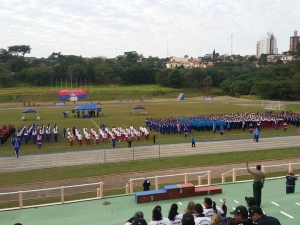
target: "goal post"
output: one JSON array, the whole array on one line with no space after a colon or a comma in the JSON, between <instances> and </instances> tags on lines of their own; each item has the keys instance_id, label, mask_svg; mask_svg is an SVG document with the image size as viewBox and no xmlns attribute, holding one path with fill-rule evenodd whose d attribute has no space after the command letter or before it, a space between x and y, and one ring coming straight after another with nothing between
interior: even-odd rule
<instances>
[{"instance_id":1,"label":"goal post","mask_svg":"<svg viewBox=\"0 0 300 225\"><path fill-rule=\"evenodd\" d=\"M263 108L267 110L284 110L285 112L285 103L280 101L274 101L266 100L262 100L262 108Z\"/></svg>"}]
</instances>

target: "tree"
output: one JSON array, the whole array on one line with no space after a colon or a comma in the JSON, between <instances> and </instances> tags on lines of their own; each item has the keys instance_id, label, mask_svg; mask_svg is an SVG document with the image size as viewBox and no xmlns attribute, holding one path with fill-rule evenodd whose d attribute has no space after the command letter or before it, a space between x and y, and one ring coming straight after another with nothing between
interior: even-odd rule
<instances>
[{"instance_id":1,"label":"tree","mask_svg":"<svg viewBox=\"0 0 300 225\"><path fill-rule=\"evenodd\" d=\"M28 45L17 45L13 46L9 46L8 48L8 52L13 53L11 54L15 54L19 55L17 54L21 53L23 57L25 57L23 56L27 53L30 53L31 49L32 48Z\"/></svg>"},{"instance_id":2,"label":"tree","mask_svg":"<svg viewBox=\"0 0 300 225\"><path fill-rule=\"evenodd\" d=\"M188 55L185 55L184 58L188 58Z\"/></svg>"},{"instance_id":3,"label":"tree","mask_svg":"<svg viewBox=\"0 0 300 225\"><path fill-rule=\"evenodd\" d=\"M215 50L214 48L213 55L213 61L216 57Z\"/></svg>"},{"instance_id":4,"label":"tree","mask_svg":"<svg viewBox=\"0 0 300 225\"><path fill-rule=\"evenodd\" d=\"M213 85L213 81L211 77L209 76L207 76L203 81L203 85L206 86L206 96L209 96L210 92L209 88Z\"/></svg>"},{"instance_id":5,"label":"tree","mask_svg":"<svg viewBox=\"0 0 300 225\"><path fill-rule=\"evenodd\" d=\"M104 63L98 64L94 67L95 72L95 76L97 82L101 84L108 84L110 81L113 75L113 70L107 63L103 62Z\"/></svg>"},{"instance_id":6,"label":"tree","mask_svg":"<svg viewBox=\"0 0 300 225\"><path fill-rule=\"evenodd\" d=\"M168 78L169 76L169 86L175 88L179 88L183 86L183 84L184 80L182 75L181 75L179 70L177 69L170 71Z\"/></svg>"}]
</instances>

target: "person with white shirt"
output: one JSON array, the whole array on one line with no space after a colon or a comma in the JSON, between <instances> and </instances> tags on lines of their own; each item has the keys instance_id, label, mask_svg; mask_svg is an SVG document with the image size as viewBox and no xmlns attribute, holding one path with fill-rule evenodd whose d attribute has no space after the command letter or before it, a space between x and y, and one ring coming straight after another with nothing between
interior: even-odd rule
<instances>
[{"instance_id":1,"label":"person with white shirt","mask_svg":"<svg viewBox=\"0 0 300 225\"><path fill-rule=\"evenodd\" d=\"M216 206L216 203L209 198L205 198L203 204L205 208L203 214L208 217L211 218L212 218L212 217L216 212L216 214L220 214L220 215L224 213L223 210Z\"/></svg>"},{"instance_id":2,"label":"person with white shirt","mask_svg":"<svg viewBox=\"0 0 300 225\"><path fill-rule=\"evenodd\" d=\"M200 204L195 204L194 209L195 214L196 216L195 221L195 225L210 225L211 220L212 219L208 217L203 214L203 206Z\"/></svg>"},{"instance_id":3,"label":"person with white shirt","mask_svg":"<svg viewBox=\"0 0 300 225\"><path fill-rule=\"evenodd\" d=\"M171 225L171 223L169 219L167 218L162 217L161 207L159 206L157 206L153 209L152 214L152 221L149 222L148 225Z\"/></svg>"},{"instance_id":4,"label":"person with white shirt","mask_svg":"<svg viewBox=\"0 0 300 225\"><path fill-rule=\"evenodd\" d=\"M182 225L182 218L183 214L178 213L178 205L175 203L174 202L171 206L168 217L169 221L170 219L171 225Z\"/></svg>"}]
</instances>

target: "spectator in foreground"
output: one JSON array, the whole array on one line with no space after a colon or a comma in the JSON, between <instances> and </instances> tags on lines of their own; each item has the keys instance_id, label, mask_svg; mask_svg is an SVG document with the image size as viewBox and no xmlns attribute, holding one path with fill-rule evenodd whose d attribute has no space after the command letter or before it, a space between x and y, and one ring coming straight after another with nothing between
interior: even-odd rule
<instances>
[{"instance_id":1,"label":"spectator in foreground","mask_svg":"<svg viewBox=\"0 0 300 225\"><path fill-rule=\"evenodd\" d=\"M247 208L249 208L253 205L257 205L255 198L251 197L245 197L246 204Z\"/></svg>"},{"instance_id":2,"label":"spectator in foreground","mask_svg":"<svg viewBox=\"0 0 300 225\"><path fill-rule=\"evenodd\" d=\"M268 224L275 225L281 225L281 224L278 219L273 217L264 215L262 209L259 207L255 205L254 205L249 208L249 213L252 219L254 224L263 225L270 225Z\"/></svg>"},{"instance_id":3,"label":"spectator in foreground","mask_svg":"<svg viewBox=\"0 0 300 225\"><path fill-rule=\"evenodd\" d=\"M129 225L133 224L134 221L138 219L143 219L144 217L144 216L143 212L139 211L138 211L132 216L134 217L132 217L123 224L125 225Z\"/></svg>"},{"instance_id":4,"label":"spectator in foreground","mask_svg":"<svg viewBox=\"0 0 300 225\"><path fill-rule=\"evenodd\" d=\"M184 209L185 213L189 213L193 215L195 218L194 209L195 203L192 201L190 201L187 206L185 210Z\"/></svg>"},{"instance_id":5,"label":"spectator in foreground","mask_svg":"<svg viewBox=\"0 0 300 225\"><path fill-rule=\"evenodd\" d=\"M171 225L180 225L182 224L182 220L183 214L178 213L178 205L175 203L174 202L171 206L168 217L169 221L170 219Z\"/></svg>"},{"instance_id":6,"label":"spectator in foreground","mask_svg":"<svg viewBox=\"0 0 300 225\"><path fill-rule=\"evenodd\" d=\"M253 221L252 220L248 218L248 211L246 207L241 205L239 206L237 206L235 210L232 212L229 213L235 216L234 217L234 218L237 223L237 224L242 225L253 225Z\"/></svg>"},{"instance_id":7,"label":"spectator in foreground","mask_svg":"<svg viewBox=\"0 0 300 225\"><path fill-rule=\"evenodd\" d=\"M188 213L184 213L186 214L183 214L182 223L182 225L195 225L195 222L193 214Z\"/></svg>"},{"instance_id":8,"label":"spectator in foreground","mask_svg":"<svg viewBox=\"0 0 300 225\"><path fill-rule=\"evenodd\" d=\"M203 214L203 208L201 204L195 204L194 208L195 216L196 216L195 220L195 224L198 225L198 224L205 225L209 225L211 221L211 218L208 217Z\"/></svg>"},{"instance_id":9,"label":"spectator in foreground","mask_svg":"<svg viewBox=\"0 0 300 225\"><path fill-rule=\"evenodd\" d=\"M135 221L131 224L134 225L148 225L146 220L142 218L138 218L140 219L134 220Z\"/></svg>"},{"instance_id":10,"label":"spectator in foreground","mask_svg":"<svg viewBox=\"0 0 300 225\"><path fill-rule=\"evenodd\" d=\"M171 225L171 223L169 219L168 218L164 218L163 219L162 214L161 210L162 211L160 206L157 206L153 209L152 214L152 221L149 222L148 225Z\"/></svg>"},{"instance_id":11,"label":"spectator in foreground","mask_svg":"<svg viewBox=\"0 0 300 225\"><path fill-rule=\"evenodd\" d=\"M211 219L214 214L222 214L224 213L223 210L216 206L216 203L210 198L205 198L203 204L205 207L203 214Z\"/></svg>"},{"instance_id":12,"label":"spectator in foreground","mask_svg":"<svg viewBox=\"0 0 300 225\"><path fill-rule=\"evenodd\" d=\"M229 224L223 221L223 217L219 214L214 214L211 219L211 222L207 225L226 225ZM202 223L200 224L202 225Z\"/></svg>"}]
</instances>

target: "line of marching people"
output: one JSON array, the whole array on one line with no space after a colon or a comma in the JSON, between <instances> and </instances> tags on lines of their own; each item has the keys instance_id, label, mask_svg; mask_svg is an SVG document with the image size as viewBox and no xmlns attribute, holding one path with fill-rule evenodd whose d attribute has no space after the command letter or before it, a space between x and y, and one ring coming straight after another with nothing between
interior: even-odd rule
<instances>
[{"instance_id":1,"label":"line of marching people","mask_svg":"<svg viewBox=\"0 0 300 225\"><path fill-rule=\"evenodd\" d=\"M83 143L83 139L86 144L87 145L91 145L91 139L94 139L93 140L96 145L99 144L100 139L102 143L106 143L109 139L111 141L112 145L112 147L115 147L116 142L120 142L123 140L127 142L130 140L133 141L133 140L140 141L141 136L145 137L146 140L149 140L149 134L150 134L147 128L143 126L142 126L138 129L137 129L132 126L126 128L120 127L114 127L110 129L109 127L103 126L101 125L97 133L97 130L92 127L90 131L86 128L87 127L83 128L82 133L79 128L73 127L72 129L68 128L67 131L67 137L71 147L75 144L74 143L75 139L80 147Z\"/></svg>"},{"instance_id":2,"label":"line of marching people","mask_svg":"<svg viewBox=\"0 0 300 225\"><path fill-rule=\"evenodd\" d=\"M15 134L15 127L13 125L9 124L10 125L3 125L0 129L0 136L1 144L3 147L8 138L12 135L14 138Z\"/></svg>"},{"instance_id":3,"label":"line of marching people","mask_svg":"<svg viewBox=\"0 0 300 225\"><path fill-rule=\"evenodd\" d=\"M19 153L23 139L26 146L29 142L31 138L33 142L33 144L37 144L38 148L41 148L43 143L44 139L49 143L51 138L51 124L46 125L48 126L32 124L27 128L26 126L18 127L17 131L17 135L11 139L11 142L17 158L19 157ZM55 143L56 142L58 142L58 126L59 125L55 124L52 129Z\"/></svg>"}]
</instances>

